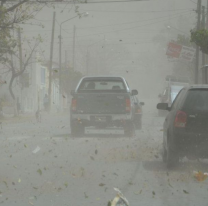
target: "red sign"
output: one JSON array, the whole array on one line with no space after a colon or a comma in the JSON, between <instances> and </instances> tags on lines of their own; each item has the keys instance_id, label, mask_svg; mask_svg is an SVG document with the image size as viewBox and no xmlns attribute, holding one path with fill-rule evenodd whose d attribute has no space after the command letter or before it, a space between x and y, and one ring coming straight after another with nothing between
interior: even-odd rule
<instances>
[{"instance_id":1,"label":"red sign","mask_svg":"<svg viewBox=\"0 0 208 206\"><path fill-rule=\"evenodd\" d=\"M170 42L168 45L168 49L167 50L166 55L174 58L179 58L180 57L181 49L182 51L182 46L175 43Z\"/></svg>"}]
</instances>

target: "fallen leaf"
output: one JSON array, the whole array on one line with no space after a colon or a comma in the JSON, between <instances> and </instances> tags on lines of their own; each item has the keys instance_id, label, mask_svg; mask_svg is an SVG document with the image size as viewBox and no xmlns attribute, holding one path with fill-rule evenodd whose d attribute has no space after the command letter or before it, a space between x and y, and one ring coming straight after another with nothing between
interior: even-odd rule
<instances>
[{"instance_id":1,"label":"fallen leaf","mask_svg":"<svg viewBox=\"0 0 208 206\"><path fill-rule=\"evenodd\" d=\"M68 187L68 183L66 183L64 184L66 188Z\"/></svg>"},{"instance_id":2,"label":"fallen leaf","mask_svg":"<svg viewBox=\"0 0 208 206\"><path fill-rule=\"evenodd\" d=\"M36 171L41 175L42 175L42 171L43 170L39 169Z\"/></svg>"},{"instance_id":3,"label":"fallen leaf","mask_svg":"<svg viewBox=\"0 0 208 206\"><path fill-rule=\"evenodd\" d=\"M3 183L7 186L8 186L6 181L3 181Z\"/></svg>"},{"instance_id":4,"label":"fallen leaf","mask_svg":"<svg viewBox=\"0 0 208 206\"><path fill-rule=\"evenodd\" d=\"M194 172L194 176L197 180L197 181L201 182L205 180L206 180L206 179L208 176L208 174L206 173L204 173L200 171L198 172Z\"/></svg>"},{"instance_id":5,"label":"fallen leaf","mask_svg":"<svg viewBox=\"0 0 208 206\"><path fill-rule=\"evenodd\" d=\"M24 147L27 148L27 146L28 145L24 144Z\"/></svg>"},{"instance_id":6,"label":"fallen leaf","mask_svg":"<svg viewBox=\"0 0 208 206\"><path fill-rule=\"evenodd\" d=\"M156 192L152 191L152 194L155 195L155 193Z\"/></svg>"},{"instance_id":7,"label":"fallen leaf","mask_svg":"<svg viewBox=\"0 0 208 206\"><path fill-rule=\"evenodd\" d=\"M85 198L89 198L88 197L84 191Z\"/></svg>"},{"instance_id":8,"label":"fallen leaf","mask_svg":"<svg viewBox=\"0 0 208 206\"><path fill-rule=\"evenodd\" d=\"M21 179L19 177L18 182L19 183L21 183Z\"/></svg>"},{"instance_id":9,"label":"fallen leaf","mask_svg":"<svg viewBox=\"0 0 208 206\"><path fill-rule=\"evenodd\" d=\"M186 194L188 194L190 193L185 190L182 191Z\"/></svg>"},{"instance_id":10,"label":"fallen leaf","mask_svg":"<svg viewBox=\"0 0 208 206\"><path fill-rule=\"evenodd\" d=\"M29 203L29 204L34 205L30 200Z\"/></svg>"},{"instance_id":11,"label":"fallen leaf","mask_svg":"<svg viewBox=\"0 0 208 206\"><path fill-rule=\"evenodd\" d=\"M102 183L101 183L98 185L101 187L106 185Z\"/></svg>"}]
</instances>

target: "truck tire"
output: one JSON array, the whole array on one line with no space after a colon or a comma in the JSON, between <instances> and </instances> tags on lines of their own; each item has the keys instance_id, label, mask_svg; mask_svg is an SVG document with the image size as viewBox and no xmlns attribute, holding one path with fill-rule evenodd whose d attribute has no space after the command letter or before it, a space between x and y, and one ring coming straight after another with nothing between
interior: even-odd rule
<instances>
[{"instance_id":1,"label":"truck tire","mask_svg":"<svg viewBox=\"0 0 208 206\"><path fill-rule=\"evenodd\" d=\"M126 122L124 126L124 135L128 137L133 137L135 133L135 129L134 124L131 120L130 122Z\"/></svg>"},{"instance_id":2,"label":"truck tire","mask_svg":"<svg viewBox=\"0 0 208 206\"><path fill-rule=\"evenodd\" d=\"M79 123L71 122L71 135L74 137L80 137L84 136L85 132L85 128L83 124Z\"/></svg>"}]
</instances>

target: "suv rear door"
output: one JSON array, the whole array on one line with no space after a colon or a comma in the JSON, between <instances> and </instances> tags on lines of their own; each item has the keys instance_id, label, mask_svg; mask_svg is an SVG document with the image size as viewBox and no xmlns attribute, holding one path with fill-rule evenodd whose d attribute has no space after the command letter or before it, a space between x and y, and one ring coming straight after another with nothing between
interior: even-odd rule
<instances>
[{"instance_id":1,"label":"suv rear door","mask_svg":"<svg viewBox=\"0 0 208 206\"><path fill-rule=\"evenodd\" d=\"M187 114L187 118L186 131L191 133L200 134L205 134L208 136L207 131L208 133L208 89L198 89L193 88L195 89L190 89L187 94L186 98L183 105L183 112L184 110Z\"/></svg>"}]
</instances>

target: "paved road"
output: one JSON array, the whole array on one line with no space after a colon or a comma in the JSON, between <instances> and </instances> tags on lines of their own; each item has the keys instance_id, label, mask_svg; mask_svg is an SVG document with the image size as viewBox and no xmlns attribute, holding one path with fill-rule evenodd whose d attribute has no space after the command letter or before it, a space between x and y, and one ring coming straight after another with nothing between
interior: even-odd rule
<instances>
[{"instance_id":1,"label":"paved road","mask_svg":"<svg viewBox=\"0 0 208 206\"><path fill-rule=\"evenodd\" d=\"M157 116L156 112L151 110L145 109L144 114L143 129L137 132L135 137L131 138L125 137L122 131L116 130L100 131L89 129L86 132L86 136L81 138L74 138L70 137L69 119L67 115L58 115L50 116L44 115L42 124L38 124L33 121L22 124L17 124L3 125L0 135L0 155L1 159L0 186L0 205L17 206L37 205L40 206L60 206L64 205L71 206L94 206L101 205L106 206L108 201L115 196L114 187L120 188L129 201L131 206L145 205L146 206L153 205L158 206L193 205L207 206L208 198L208 180L200 183L193 178L192 170L199 170L208 171L208 165L206 161L200 162L191 162L184 160L177 168L172 171L167 171L161 160L161 155L162 129L163 118ZM35 155L33 152L38 146L40 149Z\"/></svg>"}]
</instances>

